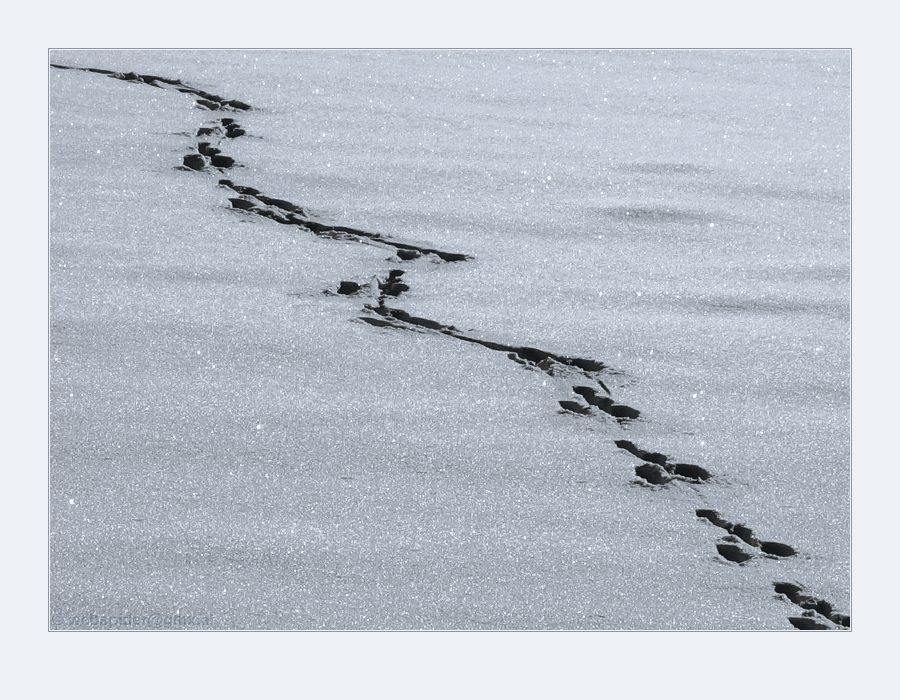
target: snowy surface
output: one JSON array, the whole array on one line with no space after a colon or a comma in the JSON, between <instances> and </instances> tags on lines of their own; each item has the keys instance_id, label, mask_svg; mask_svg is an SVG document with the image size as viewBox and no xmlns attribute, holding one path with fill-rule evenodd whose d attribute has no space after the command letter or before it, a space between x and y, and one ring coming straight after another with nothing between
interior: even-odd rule
<instances>
[{"instance_id":1,"label":"snowy surface","mask_svg":"<svg viewBox=\"0 0 900 700\"><path fill-rule=\"evenodd\" d=\"M235 115L249 135L220 145L242 165L221 176L302 205L325 222L378 231L399 240L475 256L463 263L398 262L389 249L321 238L230 209L216 174L176 171L198 128L222 115L196 109L193 96L78 71L50 69L50 615L53 628L110 627L99 617L156 616L161 627L319 629L786 629L801 609L773 594L773 581L793 581L850 614L850 72L847 52L60 52L50 60L69 65L158 74L255 106ZM557 401L571 398L571 382L526 369L499 353L440 335L374 328L357 321L365 299L324 295L342 280L366 281L400 266L411 289L391 305L487 339L599 360L618 371L603 378L616 399L643 412L633 424L560 413ZM799 552L785 560L756 557L741 567L716 555L723 532L693 514L707 507ZM635 484L636 459L612 444L620 438L713 471L711 482L650 488Z\"/></svg>"}]
</instances>

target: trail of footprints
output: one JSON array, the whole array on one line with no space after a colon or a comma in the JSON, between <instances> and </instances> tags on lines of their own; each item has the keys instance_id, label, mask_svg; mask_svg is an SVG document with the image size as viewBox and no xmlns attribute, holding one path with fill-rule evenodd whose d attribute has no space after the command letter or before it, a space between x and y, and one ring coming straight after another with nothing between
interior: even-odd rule
<instances>
[{"instance_id":1,"label":"trail of footprints","mask_svg":"<svg viewBox=\"0 0 900 700\"><path fill-rule=\"evenodd\" d=\"M80 67L51 63L51 67L66 70L77 70L99 74L123 81L142 84L159 88L171 88L183 93L194 95L198 98L195 103L198 107L213 111L220 110L246 111L251 109L250 105L239 100L227 99L191 86L177 79L170 79L155 75L139 74L132 72L118 72L102 69Z\"/></svg>"},{"instance_id":2,"label":"trail of footprints","mask_svg":"<svg viewBox=\"0 0 900 700\"><path fill-rule=\"evenodd\" d=\"M785 582L776 582L773 587L776 593L805 611L799 616L793 616L788 619L794 627L801 630L834 629L824 622L829 621L840 628L850 629L850 616L836 612L832 604L824 600L806 594L803 588L797 584Z\"/></svg>"},{"instance_id":3,"label":"trail of footprints","mask_svg":"<svg viewBox=\"0 0 900 700\"><path fill-rule=\"evenodd\" d=\"M727 532L716 545L717 554L726 561L742 566L758 556L753 550L757 550L766 558L775 560L795 556L798 552L791 546L780 542L760 539L748 525L728 521L714 509L697 509L694 515ZM662 453L644 450L629 440L615 440L616 446L643 461L634 469L639 484L651 486L664 486L677 480L695 483L702 483L712 478L712 473L697 465L674 462ZM795 628L803 630L846 629L850 627L850 617L835 611L831 603L809 595L797 583L775 582L774 591L784 599L803 608L801 616L792 616L787 619Z\"/></svg>"},{"instance_id":4,"label":"trail of footprints","mask_svg":"<svg viewBox=\"0 0 900 700\"><path fill-rule=\"evenodd\" d=\"M364 305L359 321L381 328L391 328L442 335L506 354L508 358L527 369L565 378L580 377L581 381L572 386L573 398L558 401L560 413L583 417L596 416L595 410L624 426L640 417L640 410L614 401L600 374L616 374L606 364L590 359L562 355L527 346L518 346L482 339L440 322L412 315L386 303L411 289L403 280L404 269L391 269L385 278L364 283L342 280L335 290L325 293L346 296L376 296L377 303ZM233 211L262 217L283 225L295 226L323 238L354 241L391 250L402 263L426 258L441 263L467 261L469 256L399 241L384 235L349 227L325 224L315 220L300 206L286 200L270 196L253 187L237 184L232 179L218 179L218 185L235 193L228 201ZM714 509L697 509L694 515L727 532L716 545L717 554L728 562L741 566L758 556L770 559L779 559L796 555L794 548L782 543L759 539L747 525L727 521ZM197 172L224 172L237 166L236 161L218 148L225 140L246 136L247 132L234 118L225 117L197 129L195 136L200 140L184 158L178 170ZM710 472L697 465L672 461L666 455L641 449L629 440L619 439L614 444L643 462L634 468L637 484L649 487L664 487L677 482L700 484L714 478ZM800 608L802 613L788 618L793 627L803 630L846 629L851 625L849 616L836 612L832 604L808 594L797 583L775 582L775 594ZM181 81L158 76L52 64L54 68L92 72L120 80L162 88L169 88L196 96L196 107L212 111L247 111L253 109L247 103L222 97L193 87ZM584 379L593 382L596 387L585 384Z\"/></svg>"}]
</instances>

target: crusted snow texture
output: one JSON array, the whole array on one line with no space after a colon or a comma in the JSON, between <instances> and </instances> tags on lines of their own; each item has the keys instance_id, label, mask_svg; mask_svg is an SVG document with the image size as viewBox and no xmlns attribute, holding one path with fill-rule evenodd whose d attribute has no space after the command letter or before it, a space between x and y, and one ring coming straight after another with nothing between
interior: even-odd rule
<instances>
[{"instance_id":1,"label":"crusted snow texture","mask_svg":"<svg viewBox=\"0 0 900 700\"><path fill-rule=\"evenodd\" d=\"M53 51L51 62L178 81L113 80L101 73L50 68L50 620L52 628L339 629L808 629L845 627L850 611L850 77L848 52L279 52ZM202 105L203 93L253 108ZM597 372L552 359L565 357L596 361ZM273 201L218 184L224 177ZM348 238L336 226L378 235ZM452 262L425 250L465 255ZM512 349L540 349L532 360Z\"/></svg>"}]
</instances>

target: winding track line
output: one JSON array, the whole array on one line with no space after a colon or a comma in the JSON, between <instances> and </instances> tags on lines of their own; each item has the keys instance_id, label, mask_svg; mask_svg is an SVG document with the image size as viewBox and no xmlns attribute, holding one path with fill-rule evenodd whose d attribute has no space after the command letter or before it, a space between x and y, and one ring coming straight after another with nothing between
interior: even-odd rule
<instances>
[{"instance_id":1,"label":"winding track line","mask_svg":"<svg viewBox=\"0 0 900 700\"><path fill-rule=\"evenodd\" d=\"M593 407L624 425L640 417L641 411L615 402L601 376L605 373L616 374L603 362L553 353L535 348L499 343L464 334L455 327L413 315L385 304L386 297L397 297L410 288L400 280L405 270L390 271L388 278L378 281L378 305L365 305L358 320L376 327L438 334L504 353L512 360L528 369L542 371L552 376L565 376L575 373L596 383L604 393L600 394L596 388L579 384L572 387L577 399L558 401L562 413L586 417L594 416ZM402 264L428 255L443 263L468 261L471 256L408 243L380 234L346 226L325 224L310 217L303 207L284 199L269 196L258 190L223 178L217 184L241 196L229 198L230 208L238 212L256 215L283 225L296 226L320 237L338 240L348 240L393 250ZM759 551L764 558L776 560L797 555L795 548L779 542L759 540L748 525L729 522L712 509L697 509L694 515L727 532L716 545L718 556L740 567L758 556L746 546ZM613 443L642 461L635 469L636 483L653 488L664 488L677 480L700 484L714 478L711 473L698 465L676 462L661 453L644 450L628 440L618 439ZM801 608L802 614L788 617L789 624L800 630L850 629L850 616L835 611L831 602L806 594L804 586L789 582L773 582L774 592L784 600ZM64 70L79 70L152 87L175 90L196 97L195 106L210 111L248 112L254 109L245 102L221 97L178 80L158 76L50 63L51 67ZM232 118L223 117L215 125L198 127L196 138L220 138L216 147L208 141L199 141L178 168L186 171L223 173L236 165L234 159L222 153L218 147L224 140L242 137L247 131ZM340 294L351 295L359 293L365 285L343 280L336 291Z\"/></svg>"}]
</instances>

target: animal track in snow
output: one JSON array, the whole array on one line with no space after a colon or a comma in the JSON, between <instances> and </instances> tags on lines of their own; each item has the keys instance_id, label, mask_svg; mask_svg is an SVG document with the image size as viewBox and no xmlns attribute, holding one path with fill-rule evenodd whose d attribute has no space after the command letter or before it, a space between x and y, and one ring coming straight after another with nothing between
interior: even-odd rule
<instances>
[{"instance_id":1,"label":"animal track in snow","mask_svg":"<svg viewBox=\"0 0 900 700\"><path fill-rule=\"evenodd\" d=\"M404 292L410 290L410 286L400 280L406 271L392 268L388 273L387 277L383 279L376 278L375 283L379 292L378 302L381 306L387 297L397 297ZM362 283L351 280L341 280L335 292L326 289L325 294L334 294L346 296L355 296L371 288L371 283Z\"/></svg>"},{"instance_id":2,"label":"animal track in snow","mask_svg":"<svg viewBox=\"0 0 900 700\"><path fill-rule=\"evenodd\" d=\"M616 440L614 444L621 449L625 450L642 460L661 466L666 465L668 458L664 455L660 453L651 452L638 448L633 442L626 440Z\"/></svg>"},{"instance_id":3,"label":"animal track in snow","mask_svg":"<svg viewBox=\"0 0 900 700\"><path fill-rule=\"evenodd\" d=\"M696 513L697 517L708 521L717 527L723 529L749 546L759 549L762 553L774 558L784 558L796 555L796 550L792 547L782 543L771 541L763 541L756 537L750 527L740 523L734 524L722 518L717 511L709 509L698 509Z\"/></svg>"},{"instance_id":4,"label":"animal track in snow","mask_svg":"<svg viewBox=\"0 0 900 700\"><path fill-rule=\"evenodd\" d=\"M738 545L729 541L725 541L725 543L718 543L716 546L718 553L727 560L738 564L742 564L751 559L752 555L747 552Z\"/></svg>"},{"instance_id":5,"label":"animal track in snow","mask_svg":"<svg viewBox=\"0 0 900 700\"><path fill-rule=\"evenodd\" d=\"M594 360L563 355L549 352L532 347L511 345L478 338L468 335L451 325L447 325L425 318L414 316L401 309L386 306L382 304L377 307L366 305L365 310L371 314L376 314L379 318L368 315L361 316L359 320L381 327L390 327L409 330L423 329L445 335L503 353L518 363L554 375L564 371L574 371L594 380L595 375L608 370L607 365Z\"/></svg>"},{"instance_id":6,"label":"animal track in snow","mask_svg":"<svg viewBox=\"0 0 900 700\"><path fill-rule=\"evenodd\" d=\"M657 452L650 452L637 447L633 442L626 440L615 440L616 446L649 463L636 468L636 472L638 476L657 485L669 482L676 478L683 480L695 482L701 482L709 480L712 476L706 469L694 464L671 462L667 456ZM648 479L645 474L653 475L654 480Z\"/></svg>"},{"instance_id":7,"label":"animal track in snow","mask_svg":"<svg viewBox=\"0 0 900 700\"><path fill-rule=\"evenodd\" d=\"M454 327L386 306L386 300L408 291L401 269L391 269L385 279L377 279L378 305L366 305L359 320L374 326L440 334L507 354L509 359L531 370L541 371L551 376L564 376L575 373L596 383L606 394L584 384L573 385L572 389L578 398L558 401L561 411L580 416L594 416L593 408L615 419L623 426L640 417L640 411L615 401L598 375L615 373L604 363L584 358L572 357L525 346L517 346L476 338ZM441 262L460 262L469 260L470 256L402 242L384 235L350 227L324 224L311 217L304 208L287 200L269 196L255 188L221 178L217 183L238 195L229 199L230 209L266 218L282 225L295 226L324 238L353 241L390 249L402 263L426 257ZM714 510L698 509L695 514L727 532L716 545L717 553L727 561L741 565L751 560L756 550L773 559L796 555L795 549L782 543L759 540L748 526L727 521ZM178 169L196 172L232 169L238 164L219 149L223 142L247 135L247 130L230 117L223 117L216 122L199 127L194 134L198 140L192 152L184 156ZM178 80L152 75L52 64L53 68L91 72L124 81L193 95L199 108L214 111L244 112L253 109L246 102L221 97ZM711 473L697 465L673 462L665 455L641 449L628 440L616 440L615 445L643 461L634 472L646 485L663 486L675 480L701 483L711 479ZM797 629L820 629L849 628L849 616L836 613L829 602L808 595L795 583L775 583L775 592L803 609L803 614L788 618ZM337 295L354 295L374 285L345 280L337 286Z\"/></svg>"},{"instance_id":8,"label":"animal track in snow","mask_svg":"<svg viewBox=\"0 0 900 700\"><path fill-rule=\"evenodd\" d=\"M612 416L621 422L625 422L636 419L640 416L640 411L631 407L621 404L615 402L611 397L598 394L596 390L591 387L585 386L574 386L573 391L584 399L589 404Z\"/></svg>"},{"instance_id":9,"label":"animal track in snow","mask_svg":"<svg viewBox=\"0 0 900 700\"><path fill-rule=\"evenodd\" d=\"M785 582L775 582L774 587L775 592L805 610L801 617L790 617L789 621L798 629L832 629L818 621L817 616L824 618L840 628L850 629L850 619L849 615L839 613L834 610L834 606L826 600L814 597L806 594L803 587L793 583Z\"/></svg>"},{"instance_id":10,"label":"animal track in snow","mask_svg":"<svg viewBox=\"0 0 900 700\"><path fill-rule=\"evenodd\" d=\"M404 275L404 271L399 269L391 269L386 280L378 280L378 286L381 293L378 303L383 304L387 296L398 297L402 293L411 289L406 283L400 281L402 276Z\"/></svg>"},{"instance_id":11,"label":"animal track in snow","mask_svg":"<svg viewBox=\"0 0 900 700\"><path fill-rule=\"evenodd\" d=\"M66 70L77 70L94 73L129 82L143 84L158 88L171 88L183 93L191 94L197 97L197 104L209 110L225 110L244 111L253 109L250 105L242 101L224 98L189 85L180 80L165 78L160 76L140 74L129 72L119 72L102 69L81 67L50 63L51 67Z\"/></svg>"},{"instance_id":12,"label":"animal track in snow","mask_svg":"<svg viewBox=\"0 0 900 700\"><path fill-rule=\"evenodd\" d=\"M338 240L347 240L371 244L393 249L401 260L407 261L423 256L433 256L444 262L458 262L471 259L468 255L443 251L438 249L401 242L384 235L350 227L326 224L310 219L303 208L286 200L267 196L255 188L237 185L230 180L220 180L219 184L242 195L242 198L229 198L232 208L264 217L284 225L298 226L320 237Z\"/></svg>"},{"instance_id":13,"label":"animal track in snow","mask_svg":"<svg viewBox=\"0 0 900 700\"><path fill-rule=\"evenodd\" d=\"M178 168L182 170L203 171L210 167L216 168L221 171L235 166L235 160L229 156L223 155L220 149L211 145L211 142L198 142L196 147L197 153L192 153L188 154L183 157L183 165Z\"/></svg>"}]
</instances>

